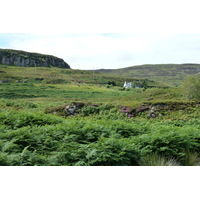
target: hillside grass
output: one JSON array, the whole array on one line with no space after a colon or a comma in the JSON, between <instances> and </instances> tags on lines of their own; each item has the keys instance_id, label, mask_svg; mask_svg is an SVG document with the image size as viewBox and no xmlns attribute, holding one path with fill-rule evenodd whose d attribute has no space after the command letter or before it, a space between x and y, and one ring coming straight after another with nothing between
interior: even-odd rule
<instances>
[{"instance_id":1,"label":"hillside grass","mask_svg":"<svg viewBox=\"0 0 200 200\"><path fill-rule=\"evenodd\" d=\"M0 85L0 165L3 166L153 166L191 166L200 165L199 159L200 145L200 122L199 118L200 110L200 104L196 101L190 101L186 100L181 87L161 87L162 83L158 84L149 80L148 84L154 84L158 87L152 87L133 89L123 89L122 86L124 81L123 77L103 75L99 73L88 71L63 69L49 68L29 68L1 66L0 71L0 80L4 80ZM130 118L121 109L124 105L135 112L146 107L156 107L157 113L156 118L149 118L149 109L139 112ZM75 116L63 115L66 105L70 105L72 102L85 104ZM115 81L117 86L109 85L107 81ZM61 109L62 115L55 111ZM129 79L137 81L136 79Z\"/></svg>"},{"instance_id":2,"label":"hillside grass","mask_svg":"<svg viewBox=\"0 0 200 200\"><path fill-rule=\"evenodd\" d=\"M182 83L186 76L191 75L200 75L200 64L161 64L151 65L145 64L147 65L138 65L124 68L120 69L108 70L107 69L97 70L98 72L105 73L111 75L120 75L125 77L134 78L138 78L149 79L160 82L164 83L169 86L181 86Z\"/></svg>"},{"instance_id":3,"label":"hillside grass","mask_svg":"<svg viewBox=\"0 0 200 200\"><path fill-rule=\"evenodd\" d=\"M165 89L161 88L149 88L145 90L141 88L137 89L131 89L125 90L121 87L113 87L105 85L89 84L85 84L79 85L75 84L49 84L39 83L35 84L29 83L0 83L0 99L21 100L27 100L33 102L69 102L76 101L88 103L88 102L99 103L112 103L116 105L125 105L130 106L139 105L145 102L182 102L186 101L184 97L180 88L169 88Z\"/></svg>"},{"instance_id":4,"label":"hillside grass","mask_svg":"<svg viewBox=\"0 0 200 200\"><path fill-rule=\"evenodd\" d=\"M132 78L125 78L121 76L115 76L104 74L98 72L86 70L80 70L64 69L53 67L49 68L41 67L23 67L9 66L1 65L0 68L0 82L8 82L33 83L56 84L66 84L70 83L79 85L84 84L98 84L105 85L109 83L110 82L115 82L116 86L120 86L122 87L124 83L124 81L136 83L144 79ZM164 84L150 80L146 80L146 81L149 86L156 87L165 87L165 84Z\"/></svg>"}]
</instances>

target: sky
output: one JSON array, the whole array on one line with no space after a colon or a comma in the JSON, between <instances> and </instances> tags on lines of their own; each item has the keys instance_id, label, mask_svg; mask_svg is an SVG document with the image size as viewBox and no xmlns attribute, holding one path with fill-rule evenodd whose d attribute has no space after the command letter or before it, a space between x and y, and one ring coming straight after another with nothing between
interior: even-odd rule
<instances>
[{"instance_id":1,"label":"sky","mask_svg":"<svg viewBox=\"0 0 200 200\"><path fill-rule=\"evenodd\" d=\"M0 48L14 49L53 55L64 59L70 65L72 69L114 69L144 64L189 63L200 63L200 30L199 21L200 17L199 6L199 2L195 0L122 0L115 1L109 0L72 0L65 1L63 0L51 0L47 1L41 0L30 1L20 0L16 1L12 0L7 0L2 2L1 7L3 8L0 13L1 20L0 35ZM8 15L8 8L10 14Z\"/></svg>"},{"instance_id":2,"label":"sky","mask_svg":"<svg viewBox=\"0 0 200 200\"><path fill-rule=\"evenodd\" d=\"M53 55L62 58L70 65L72 69L114 69L132 66L134 65L151 64L159 64L174 63L178 64L185 63L200 63L200 34L196 33L144 33L87 33L53 34L41 34L19 33L9 33L11 34L1 33L0 36L0 48L13 49L35 52Z\"/></svg>"}]
</instances>

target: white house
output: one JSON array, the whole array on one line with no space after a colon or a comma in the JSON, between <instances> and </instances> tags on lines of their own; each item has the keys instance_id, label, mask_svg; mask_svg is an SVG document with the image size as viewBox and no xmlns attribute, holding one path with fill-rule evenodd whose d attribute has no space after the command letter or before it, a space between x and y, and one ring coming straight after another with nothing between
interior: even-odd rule
<instances>
[{"instance_id":1,"label":"white house","mask_svg":"<svg viewBox=\"0 0 200 200\"><path fill-rule=\"evenodd\" d=\"M131 82L127 83L126 80L123 87L126 88L132 88L132 83Z\"/></svg>"}]
</instances>

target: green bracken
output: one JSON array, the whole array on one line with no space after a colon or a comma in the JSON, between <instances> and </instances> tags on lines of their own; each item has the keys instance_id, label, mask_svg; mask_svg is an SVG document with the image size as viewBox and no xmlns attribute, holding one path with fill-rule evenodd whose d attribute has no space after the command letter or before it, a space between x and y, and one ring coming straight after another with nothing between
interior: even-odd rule
<instances>
[{"instance_id":1,"label":"green bracken","mask_svg":"<svg viewBox=\"0 0 200 200\"><path fill-rule=\"evenodd\" d=\"M1 166L192 166L199 165L200 137L200 121L199 116L200 106L198 101L194 99L190 100L186 99L183 91L183 87L166 87L156 82L147 81L147 88L134 88L127 90L122 88L124 81L124 77L103 75L99 73L80 70L62 69L50 68L47 70L44 68L27 68L7 66L1 66L0 71L0 163ZM66 109L70 105L81 105L75 115L71 115L67 114ZM136 79L129 79L136 83L142 80ZM155 117L149 117L151 112L154 112Z\"/></svg>"}]
</instances>

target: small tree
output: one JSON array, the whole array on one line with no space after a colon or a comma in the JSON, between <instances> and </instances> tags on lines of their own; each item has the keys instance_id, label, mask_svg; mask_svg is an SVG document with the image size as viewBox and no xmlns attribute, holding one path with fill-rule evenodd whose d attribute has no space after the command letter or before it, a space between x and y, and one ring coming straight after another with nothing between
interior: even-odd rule
<instances>
[{"instance_id":1,"label":"small tree","mask_svg":"<svg viewBox=\"0 0 200 200\"><path fill-rule=\"evenodd\" d=\"M114 81L108 81L107 85L108 84L109 85L116 86L116 82Z\"/></svg>"},{"instance_id":2,"label":"small tree","mask_svg":"<svg viewBox=\"0 0 200 200\"><path fill-rule=\"evenodd\" d=\"M186 78L183 85L184 93L184 94L187 99L191 99L200 100L200 78L195 76L190 76Z\"/></svg>"}]
</instances>

